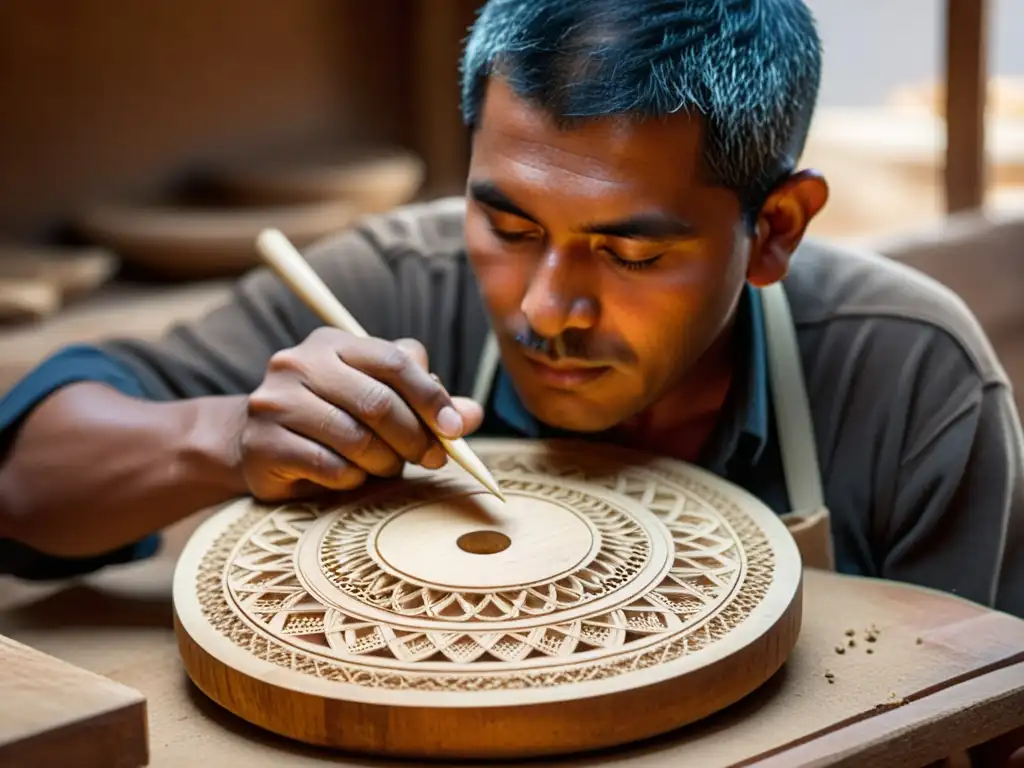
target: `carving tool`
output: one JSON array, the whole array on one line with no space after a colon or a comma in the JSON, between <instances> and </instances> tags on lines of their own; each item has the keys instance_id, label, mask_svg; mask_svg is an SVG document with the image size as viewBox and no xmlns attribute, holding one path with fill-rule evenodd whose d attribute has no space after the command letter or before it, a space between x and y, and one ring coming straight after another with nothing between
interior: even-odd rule
<instances>
[{"instance_id":1,"label":"carving tool","mask_svg":"<svg viewBox=\"0 0 1024 768\"><path fill-rule=\"evenodd\" d=\"M256 241L256 247L263 259L306 305L326 323L357 336L366 338L369 334L346 309L282 232L276 229L266 229L259 234ZM505 498L488 469L462 438L452 440L436 435L446 452L489 491L504 502Z\"/></svg>"}]
</instances>

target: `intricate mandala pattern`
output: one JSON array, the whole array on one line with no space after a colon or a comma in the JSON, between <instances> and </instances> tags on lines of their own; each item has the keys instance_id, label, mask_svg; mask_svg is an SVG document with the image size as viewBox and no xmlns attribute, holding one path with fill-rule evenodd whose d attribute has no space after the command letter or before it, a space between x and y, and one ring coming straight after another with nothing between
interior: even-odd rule
<instances>
[{"instance_id":1,"label":"intricate mandala pattern","mask_svg":"<svg viewBox=\"0 0 1024 768\"><path fill-rule=\"evenodd\" d=\"M556 465L544 451L485 457L504 490L508 493L558 477L604 487L641 505L669 532L674 549L660 580L610 606L607 600L635 575L647 554L645 530L611 504L590 504L586 513L602 537L596 557L573 574L513 591L470 593L425 588L386 571L366 553L366 542L375 525L397 509L393 504L353 506L334 512L304 505L276 509L253 507L232 523L205 554L197 575L197 596L205 617L218 632L259 659L329 680L386 689L469 691L546 687L606 678L665 663L708 647L737 627L763 599L772 581L774 553L761 527L733 502L690 477L676 476L655 466L612 471L559 457ZM335 587L375 608L394 612L386 622L316 599L296 572L296 551L305 534L327 514L336 514L321 547L333 558L327 567ZM451 629L453 621L472 622L472 628ZM560 622L559 614L572 607L574 618ZM494 629L497 620L512 621L514 626Z\"/></svg>"},{"instance_id":2,"label":"intricate mandala pattern","mask_svg":"<svg viewBox=\"0 0 1024 768\"><path fill-rule=\"evenodd\" d=\"M372 533L380 523L409 505L418 495L407 495L389 502L356 506L337 518L328 530L320 549L322 567L328 579L334 586L361 601L404 617L420 616L443 621L471 621L492 622L513 620L525 616L541 616L582 604L613 591L637 573L651 553L648 535L634 518L600 499L570 489L524 480L508 480L503 487L507 493L530 493L563 503L589 519L600 537L601 545L594 558L572 573L509 590L483 591L452 590L413 583L408 578L380 563L371 553Z\"/></svg>"}]
</instances>

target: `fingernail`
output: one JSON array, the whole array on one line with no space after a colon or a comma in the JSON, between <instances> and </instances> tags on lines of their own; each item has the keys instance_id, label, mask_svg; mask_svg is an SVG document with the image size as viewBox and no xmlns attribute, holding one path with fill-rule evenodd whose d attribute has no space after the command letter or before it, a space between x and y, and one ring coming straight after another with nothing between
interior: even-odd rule
<instances>
[{"instance_id":1,"label":"fingernail","mask_svg":"<svg viewBox=\"0 0 1024 768\"><path fill-rule=\"evenodd\" d=\"M437 419L438 428L445 437L452 438L456 438L461 435L463 428L462 418L454 408L450 406L445 406L439 413Z\"/></svg>"}]
</instances>

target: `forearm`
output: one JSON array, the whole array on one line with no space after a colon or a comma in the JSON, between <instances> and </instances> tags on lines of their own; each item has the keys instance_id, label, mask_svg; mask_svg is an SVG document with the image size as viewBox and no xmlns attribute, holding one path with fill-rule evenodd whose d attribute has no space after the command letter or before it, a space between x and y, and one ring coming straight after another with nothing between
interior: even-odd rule
<instances>
[{"instance_id":1,"label":"forearm","mask_svg":"<svg viewBox=\"0 0 1024 768\"><path fill-rule=\"evenodd\" d=\"M21 427L0 469L0 538L14 538L47 554L62 556L85 556L105 552L138 540L198 510L231 499L247 490L238 468L233 437L244 419L245 396L197 398L170 402L155 402L130 398L103 384L81 383L63 388L38 406Z\"/></svg>"}]
</instances>

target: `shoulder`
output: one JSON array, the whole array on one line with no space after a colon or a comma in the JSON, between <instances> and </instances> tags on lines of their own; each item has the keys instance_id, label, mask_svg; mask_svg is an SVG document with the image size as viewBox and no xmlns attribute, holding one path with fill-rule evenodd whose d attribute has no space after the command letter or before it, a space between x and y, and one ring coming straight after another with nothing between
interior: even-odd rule
<instances>
[{"instance_id":1,"label":"shoulder","mask_svg":"<svg viewBox=\"0 0 1024 768\"><path fill-rule=\"evenodd\" d=\"M464 258L463 222L466 203L462 197L446 197L427 201L408 204L385 212L364 215L350 228L321 240L309 248L310 257L318 260L345 259L350 261L360 255L371 260L392 263L404 261L410 258L427 260L433 262L458 261Z\"/></svg>"},{"instance_id":2,"label":"shoulder","mask_svg":"<svg viewBox=\"0 0 1024 768\"><path fill-rule=\"evenodd\" d=\"M868 250L810 240L799 248L785 284L798 334L814 347L814 343L840 347L829 351L833 354L860 355L866 364L872 359L894 374L904 369L915 360L936 370L950 363L941 356L956 357L962 365L952 366L964 376L976 379L979 385L1007 385L1007 377L981 325L966 304L949 288L911 267Z\"/></svg>"},{"instance_id":3,"label":"shoulder","mask_svg":"<svg viewBox=\"0 0 1024 768\"><path fill-rule=\"evenodd\" d=\"M422 255L449 258L464 250L464 229L465 199L459 195L401 206L386 213L365 217L357 227L364 236L370 239L381 249L388 250L399 246L404 249L410 249Z\"/></svg>"},{"instance_id":4,"label":"shoulder","mask_svg":"<svg viewBox=\"0 0 1024 768\"><path fill-rule=\"evenodd\" d=\"M327 286L372 334L388 337L398 334L412 335L411 323L434 312L436 305L455 291L465 280L467 262L463 245L462 198L443 198L403 206L384 212L364 215L349 226L302 248L304 257ZM275 297L278 304L295 305L295 313L308 315L269 269L259 268L243 278L240 289L250 303L267 304L266 296ZM309 316L307 326L315 320Z\"/></svg>"}]
</instances>

